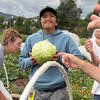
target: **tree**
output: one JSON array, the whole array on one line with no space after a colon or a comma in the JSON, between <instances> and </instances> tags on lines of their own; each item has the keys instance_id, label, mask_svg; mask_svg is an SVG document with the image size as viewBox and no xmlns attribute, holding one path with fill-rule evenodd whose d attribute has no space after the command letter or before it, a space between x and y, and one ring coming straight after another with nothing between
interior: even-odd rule
<instances>
[{"instance_id":1,"label":"tree","mask_svg":"<svg viewBox=\"0 0 100 100\"><path fill-rule=\"evenodd\" d=\"M31 26L32 28L32 23L30 19L25 19L24 24L24 34L31 34L32 33L32 29Z\"/></svg>"},{"instance_id":2,"label":"tree","mask_svg":"<svg viewBox=\"0 0 100 100\"><path fill-rule=\"evenodd\" d=\"M14 23L18 26L22 26L24 21L24 17L20 17L20 16L16 19L16 23Z\"/></svg>"},{"instance_id":3,"label":"tree","mask_svg":"<svg viewBox=\"0 0 100 100\"><path fill-rule=\"evenodd\" d=\"M1 31L4 27L3 25L4 19L4 17L2 16L0 16L0 29Z\"/></svg>"},{"instance_id":4,"label":"tree","mask_svg":"<svg viewBox=\"0 0 100 100\"><path fill-rule=\"evenodd\" d=\"M28 35L33 33L34 32L34 28L36 31L35 27L36 29L35 24L36 24L34 20L31 18L18 17L16 20L14 27L16 29L22 34L27 34Z\"/></svg>"},{"instance_id":5,"label":"tree","mask_svg":"<svg viewBox=\"0 0 100 100\"><path fill-rule=\"evenodd\" d=\"M57 9L58 17L59 21L58 19L59 24L59 28L64 29L69 29L74 30L74 26L75 28L78 24L79 19L80 21L80 16L82 12L83 11L79 8L77 8L77 7L74 0L65 0L63 3L62 1L60 5Z\"/></svg>"},{"instance_id":6,"label":"tree","mask_svg":"<svg viewBox=\"0 0 100 100\"><path fill-rule=\"evenodd\" d=\"M88 21L86 20L81 19L78 24L78 26L74 29L76 30L75 33L77 33L78 36L82 38L82 37L87 38L89 36L89 32L88 34L87 29Z\"/></svg>"},{"instance_id":7,"label":"tree","mask_svg":"<svg viewBox=\"0 0 100 100\"><path fill-rule=\"evenodd\" d=\"M23 23L24 25L24 19L26 18L22 17L20 17L20 16L16 18L16 22L15 23L14 28L20 32L21 33L23 33L24 27Z\"/></svg>"},{"instance_id":8,"label":"tree","mask_svg":"<svg viewBox=\"0 0 100 100\"><path fill-rule=\"evenodd\" d=\"M94 12L90 12L89 15L88 13L85 19L86 20L89 22L90 22L90 17L93 13Z\"/></svg>"}]
</instances>

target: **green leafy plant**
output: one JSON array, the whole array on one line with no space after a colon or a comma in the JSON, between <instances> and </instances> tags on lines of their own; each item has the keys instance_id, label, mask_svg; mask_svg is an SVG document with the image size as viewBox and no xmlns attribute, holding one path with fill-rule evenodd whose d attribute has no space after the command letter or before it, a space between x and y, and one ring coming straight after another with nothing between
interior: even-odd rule
<instances>
[{"instance_id":1,"label":"green leafy plant","mask_svg":"<svg viewBox=\"0 0 100 100\"><path fill-rule=\"evenodd\" d=\"M32 56L36 58L39 64L42 64L51 59L56 53L56 47L47 40L43 40L45 41L41 41L35 44L32 48Z\"/></svg>"}]
</instances>

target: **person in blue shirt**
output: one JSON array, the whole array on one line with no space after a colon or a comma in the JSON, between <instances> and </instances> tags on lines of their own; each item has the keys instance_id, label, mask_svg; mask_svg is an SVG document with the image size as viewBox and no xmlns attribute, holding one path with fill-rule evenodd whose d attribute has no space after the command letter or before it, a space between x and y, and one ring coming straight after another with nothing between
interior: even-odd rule
<instances>
[{"instance_id":1,"label":"person in blue shirt","mask_svg":"<svg viewBox=\"0 0 100 100\"><path fill-rule=\"evenodd\" d=\"M40 66L35 58L30 55L30 52L32 52L32 47L33 47L35 43L48 39L52 44L56 46L57 50L62 51L60 52L70 53L80 58L82 57L75 43L72 38L67 34L69 33L65 33L58 29L57 28L58 24L57 19L57 14L56 10L50 7L45 7L47 8L42 9L40 13L40 19L41 29L37 32L27 37L26 41L20 56L19 61L20 67L23 69L32 68L31 72L30 73L29 77L31 80L31 78ZM63 77L60 72L58 68L54 67L50 67L37 81L35 84L34 89L35 87L35 93L34 100L68 100L68 97L66 92L65 83ZM53 57L53 60L57 61L59 63L64 66L67 74L68 70L63 64L60 58L57 55Z\"/></svg>"}]
</instances>

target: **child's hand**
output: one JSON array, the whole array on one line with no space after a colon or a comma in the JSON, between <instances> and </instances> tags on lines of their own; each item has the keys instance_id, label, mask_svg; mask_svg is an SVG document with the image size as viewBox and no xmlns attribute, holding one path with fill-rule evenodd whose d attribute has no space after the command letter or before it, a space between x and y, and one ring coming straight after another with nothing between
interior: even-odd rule
<instances>
[{"instance_id":1,"label":"child's hand","mask_svg":"<svg viewBox=\"0 0 100 100\"><path fill-rule=\"evenodd\" d=\"M88 51L86 52L92 53L93 51L93 44L89 38L85 43L85 49Z\"/></svg>"},{"instance_id":2,"label":"child's hand","mask_svg":"<svg viewBox=\"0 0 100 100\"><path fill-rule=\"evenodd\" d=\"M59 53L58 49L56 52L56 56L55 54L51 59L53 61L57 61L59 57L57 54Z\"/></svg>"},{"instance_id":3,"label":"child's hand","mask_svg":"<svg viewBox=\"0 0 100 100\"><path fill-rule=\"evenodd\" d=\"M32 56L32 53L30 51L29 56L30 54L30 58L33 64L40 64L38 63L36 58Z\"/></svg>"}]
</instances>

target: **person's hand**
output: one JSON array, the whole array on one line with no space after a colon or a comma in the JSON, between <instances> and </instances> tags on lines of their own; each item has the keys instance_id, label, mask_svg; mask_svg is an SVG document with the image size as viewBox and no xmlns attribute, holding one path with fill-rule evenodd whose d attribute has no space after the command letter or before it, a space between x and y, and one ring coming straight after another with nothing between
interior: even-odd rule
<instances>
[{"instance_id":1,"label":"person's hand","mask_svg":"<svg viewBox=\"0 0 100 100\"><path fill-rule=\"evenodd\" d=\"M88 23L87 30L89 31L95 29L100 29L100 16L99 18L93 21Z\"/></svg>"},{"instance_id":2,"label":"person's hand","mask_svg":"<svg viewBox=\"0 0 100 100\"><path fill-rule=\"evenodd\" d=\"M96 21L96 20L100 20L100 16L99 18L98 16L93 14L93 15L90 16L90 18L91 22L88 23L87 30L89 31L93 29L95 29L96 25L95 27Z\"/></svg>"},{"instance_id":3,"label":"person's hand","mask_svg":"<svg viewBox=\"0 0 100 100\"><path fill-rule=\"evenodd\" d=\"M95 23L97 22L93 21L91 22L89 22L87 27L87 31L91 31L91 30L95 29Z\"/></svg>"},{"instance_id":4,"label":"person's hand","mask_svg":"<svg viewBox=\"0 0 100 100\"><path fill-rule=\"evenodd\" d=\"M69 68L76 69L80 68L79 67L80 62L81 60L73 55L72 54L64 53L60 52L59 54L58 52L58 56L62 56L62 61L65 66Z\"/></svg>"},{"instance_id":5,"label":"person's hand","mask_svg":"<svg viewBox=\"0 0 100 100\"><path fill-rule=\"evenodd\" d=\"M36 59L37 58L33 57L31 52L29 53L30 57L30 58L33 64L39 64Z\"/></svg>"},{"instance_id":6,"label":"person's hand","mask_svg":"<svg viewBox=\"0 0 100 100\"><path fill-rule=\"evenodd\" d=\"M55 54L51 59L53 61L57 61L59 57L57 54L59 53L58 49L56 52L56 56Z\"/></svg>"},{"instance_id":7,"label":"person's hand","mask_svg":"<svg viewBox=\"0 0 100 100\"><path fill-rule=\"evenodd\" d=\"M95 21L94 20L100 19L97 15L91 15L90 17L91 21Z\"/></svg>"},{"instance_id":8,"label":"person's hand","mask_svg":"<svg viewBox=\"0 0 100 100\"><path fill-rule=\"evenodd\" d=\"M91 40L89 38L86 42L85 40L85 48L87 52L92 53L93 53L93 44Z\"/></svg>"}]
</instances>

